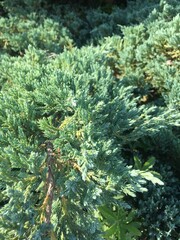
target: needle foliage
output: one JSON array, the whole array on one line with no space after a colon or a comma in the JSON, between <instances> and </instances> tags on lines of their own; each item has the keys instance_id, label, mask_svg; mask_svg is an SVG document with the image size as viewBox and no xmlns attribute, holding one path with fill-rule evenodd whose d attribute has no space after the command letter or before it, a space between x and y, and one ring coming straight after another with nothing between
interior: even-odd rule
<instances>
[{"instance_id":1,"label":"needle foliage","mask_svg":"<svg viewBox=\"0 0 180 240\"><path fill-rule=\"evenodd\" d=\"M29 240L87 240L116 239L120 240L151 239L177 239L179 223L178 218L178 178L174 176L179 163L180 147L179 135L180 117L179 89L180 85L178 70L179 70L178 26L179 22L177 1L129 1L126 9L117 6L92 8L88 6L64 4L51 4L47 1L18 0L14 1L5 0L0 3L3 8L0 19L0 135L0 239ZM164 197L169 182L164 173L165 169L162 165L167 163L172 166L167 174L173 175L174 182L169 183L176 193L173 198L173 193L163 198L161 213L157 213L158 218L151 218L154 208L159 210L160 196ZM159 216L166 216L165 228Z\"/></svg>"}]
</instances>

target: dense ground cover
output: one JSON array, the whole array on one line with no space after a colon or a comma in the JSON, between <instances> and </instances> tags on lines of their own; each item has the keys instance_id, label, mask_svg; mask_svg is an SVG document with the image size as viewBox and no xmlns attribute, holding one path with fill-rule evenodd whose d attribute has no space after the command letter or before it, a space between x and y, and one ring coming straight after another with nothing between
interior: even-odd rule
<instances>
[{"instance_id":1,"label":"dense ground cover","mask_svg":"<svg viewBox=\"0 0 180 240\"><path fill-rule=\"evenodd\" d=\"M180 238L180 218L179 214L180 204L179 169L180 163L180 94L179 61L180 54L179 43L179 18L180 6L177 0L127 1L127 6L106 4L89 1L88 5L75 4L59 1L5 0L0 2L1 7L0 28L0 146L0 239L50 239L54 240L113 239L125 240L144 239L176 240Z\"/></svg>"}]
</instances>

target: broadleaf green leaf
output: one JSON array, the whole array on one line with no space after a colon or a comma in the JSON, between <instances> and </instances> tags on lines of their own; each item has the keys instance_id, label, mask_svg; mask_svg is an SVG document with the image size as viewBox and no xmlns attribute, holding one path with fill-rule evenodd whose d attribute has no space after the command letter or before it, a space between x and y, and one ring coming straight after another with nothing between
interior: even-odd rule
<instances>
[{"instance_id":1,"label":"broadleaf green leaf","mask_svg":"<svg viewBox=\"0 0 180 240\"><path fill-rule=\"evenodd\" d=\"M102 215L106 218L107 222L112 223L116 222L117 221L117 217L115 213L110 209L106 206L101 206L99 207L98 208L98 209Z\"/></svg>"},{"instance_id":2,"label":"broadleaf green leaf","mask_svg":"<svg viewBox=\"0 0 180 240\"><path fill-rule=\"evenodd\" d=\"M138 156L134 156L134 161L135 165L134 163L134 168L140 170L142 169L142 163L139 157Z\"/></svg>"},{"instance_id":3,"label":"broadleaf green leaf","mask_svg":"<svg viewBox=\"0 0 180 240\"><path fill-rule=\"evenodd\" d=\"M147 160L149 161L146 161L143 165L142 170L144 170L145 171L150 169L154 166L155 162L155 158L153 157L151 157Z\"/></svg>"}]
</instances>

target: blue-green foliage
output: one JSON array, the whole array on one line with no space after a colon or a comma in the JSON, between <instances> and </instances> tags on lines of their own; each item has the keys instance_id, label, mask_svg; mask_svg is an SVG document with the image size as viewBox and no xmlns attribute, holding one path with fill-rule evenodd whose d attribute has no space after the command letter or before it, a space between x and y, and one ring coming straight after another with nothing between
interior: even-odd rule
<instances>
[{"instance_id":1,"label":"blue-green foliage","mask_svg":"<svg viewBox=\"0 0 180 240\"><path fill-rule=\"evenodd\" d=\"M179 98L179 58L180 54L178 45L179 43L179 35L178 31L179 21L179 6L176 1L161 1L159 5L155 7L151 14L140 24L121 28L124 35L124 37L116 36L101 41L103 46L105 46L107 64L110 65L114 72L114 75L123 82L127 86L135 86L135 95L140 97L139 104L150 106L155 105L167 108L175 108L178 114L180 105ZM141 147L141 151L150 153L157 156L162 155L163 159L170 159L179 167L179 134L177 128L169 128L150 139L145 137L138 146L133 146L137 148Z\"/></svg>"},{"instance_id":2,"label":"blue-green foliage","mask_svg":"<svg viewBox=\"0 0 180 240\"><path fill-rule=\"evenodd\" d=\"M147 3L132 3L125 9L113 8L111 13L104 12L100 9L88 9L77 6L74 10L68 5L51 6L49 14L47 5L44 10L39 7L46 1L11 1L6 0L2 3L8 15L0 18L0 45L2 50L0 61L0 185L1 192L0 197L0 239L40 239L63 240L104 239L104 233L111 224L107 221L102 227L102 219L98 213L105 205L107 209L116 208L127 219L131 222L131 231L127 229L126 223L122 221L124 232L119 235L119 221L114 232L109 235L114 239L126 236L129 240L141 235L140 231L154 237L154 226L158 225L158 240L168 236L167 231L174 237L174 228L167 223L168 230L161 228L155 220L149 227L149 219L143 216L148 212L144 202L137 199L137 194L147 192L147 197L151 190L154 194L147 207L152 211L158 191L166 188L157 173L152 169L156 158L148 156L156 156L157 161L162 161L163 155L171 156L178 163L179 145L178 129L180 124L179 97L178 63L177 34L178 17L176 13L177 2L170 3L154 1ZM52 142L54 162L51 169L54 181L51 224L45 222L45 217L49 166L47 162L48 154L43 147L47 141ZM142 206L137 209L138 215L145 220L142 230L136 219L131 198L136 199L137 205ZM166 217L172 212L172 218L177 215L177 195L173 196L174 205L168 204ZM144 164L138 157L132 158L136 151L148 157ZM136 25L127 27L117 26L122 25ZM157 90L157 100L153 97ZM164 169L157 170L163 174ZM157 197L156 204L161 200ZM148 99L151 92L152 99ZM147 185L149 181L154 185ZM177 219L175 226L179 225ZM162 188L157 188L158 183Z\"/></svg>"},{"instance_id":3,"label":"blue-green foliage","mask_svg":"<svg viewBox=\"0 0 180 240\"><path fill-rule=\"evenodd\" d=\"M0 23L1 27L0 28L1 33L0 40L0 45L3 49L7 51L7 50L15 52L21 52L22 55L24 51L30 45L37 48L46 50L50 52L54 52L58 53L63 51L64 47L70 48L73 42L71 38L70 39L70 34L68 30L59 22L57 22L45 16L45 14L39 15L35 13L19 16L9 16L9 18L1 18Z\"/></svg>"},{"instance_id":4,"label":"blue-green foliage","mask_svg":"<svg viewBox=\"0 0 180 240\"><path fill-rule=\"evenodd\" d=\"M141 196L141 200L138 201L138 213L139 217L143 218L142 223L144 231L144 236L149 236L149 239L164 239L168 240L173 239L179 239L180 235L179 236L180 222L179 214L180 202L180 192L179 181L173 174L171 167L166 165L160 165L157 170L161 172L162 179L164 182L164 186L156 186L156 187L151 184L150 183L148 187L149 191Z\"/></svg>"},{"instance_id":5,"label":"blue-green foliage","mask_svg":"<svg viewBox=\"0 0 180 240\"><path fill-rule=\"evenodd\" d=\"M45 156L40 146L45 139L52 140L55 149L59 148L61 152L54 171L57 187L53 206L59 206L59 211L54 213L53 221L55 233L62 237L62 233L67 239L73 236L79 239L87 239L87 236L100 238L97 233L98 225L93 213L98 205L114 202L121 205L121 201L115 199L116 195L128 195L135 196L136 191L141 192L147 190L143 186L147 180L139 171L134 170L127 166L121 156L121 147L139 140L144 135L150 136L171 124L177 121L171 118L170 112L164 113L156 108L137 107L137 99L132 96L133 87L124 87L120 81L116 81L110 68L104 66L104 54L100 47L88 47L77 50L67 51L53 59L46 54L29 47L23 58L10 58L9 61L15 60L8 72L8 77L13 80L7 80L2 87L0 100L1 112L1 153L2 185L7 185L2 195L6 198L14 199L2 208L3 223L10 222L20 235L27 237L29 233L33 239L38 236L41 227L40 214L44 196L45 168L43 164ZM66 198L67 212L63 213L62 198ZM23 203L27 209L33 214L28 214L20 207ZM12 76L18 68L21 75ZM25 67L33 68L26 75ZM27 228L32 231L30 234L23 225L27 222ZM76 165L80 168L79 172L72 166ZM63 226L59 232L58 221ZM31 223L33 222L39 223L39 227ZM95 230L90 230L92 222ZM85 206L88 212L82 210ZM13 203L17 208L12 208ZM58 161L60 166L58 169Z\"/></svg>"}]
</instances>

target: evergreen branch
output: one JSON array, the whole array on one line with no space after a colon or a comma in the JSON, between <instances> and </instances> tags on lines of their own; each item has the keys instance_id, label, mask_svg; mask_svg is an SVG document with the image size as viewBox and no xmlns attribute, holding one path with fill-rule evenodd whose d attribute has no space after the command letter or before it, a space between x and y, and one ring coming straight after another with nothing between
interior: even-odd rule
<instances>
[{"instance_id":1,"label":"evergreen branch","mask_svg":"<svg viewBox=\"0 0 180 240\"><path fill-rule=\"evenodd\" d=\"M42 208L45 209L45 213L44 222L48 224L51 224L51 218L52 208L54 193L55 184L54 179L52 168L52 164L54 163L54 158L53 145L50 141L46 141L45 144L47 153L47 157L46 161L47 167L46 186L47 191L46 196L43 203Z\"/></svg>"}]
</instances>

